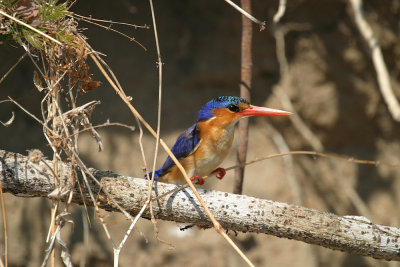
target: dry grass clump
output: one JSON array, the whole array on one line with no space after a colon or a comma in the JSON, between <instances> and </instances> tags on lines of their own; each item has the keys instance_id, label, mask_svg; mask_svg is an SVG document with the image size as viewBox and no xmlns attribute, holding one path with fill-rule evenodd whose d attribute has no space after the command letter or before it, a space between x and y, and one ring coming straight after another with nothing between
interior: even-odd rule
<instances>
[{"instance_id":1,"label":"dry grass clump","mask_svg":"<svg viewBox=\"0 0 400 267\"><path fill-rule=\"evenodd\" d=\"M67 1L59 4L57 0L46 1L32 0L34 1L22 0L16 1L6 0L0 4L1 11L13 17L13 19L0 15L0 42L13 45L17 44L23 46L27 52L40 58L43 64L42 77L48 81L57 79L66 76L71 79L71 85L77 86L80 92L85 92L90 91L98 87L100 83L92 80L88 65L86 64L87 54L88 50L83 36L78 32L78 23L74 18L72 13L68 11L73 2ZM48 35L58 41L63 45L60 45L47 37ZM28 29L27 25L33 27Z\"/></svg>"}]
</instances>

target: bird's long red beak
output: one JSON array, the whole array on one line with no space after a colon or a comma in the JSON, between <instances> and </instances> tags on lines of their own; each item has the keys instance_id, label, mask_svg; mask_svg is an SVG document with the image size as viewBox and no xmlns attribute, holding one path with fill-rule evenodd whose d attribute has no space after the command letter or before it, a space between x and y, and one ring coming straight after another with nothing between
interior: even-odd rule
<instances>
[{"instance_id":1,"label":"bird's long red beak","mask_svg":"<svg viewBox=\"0 0 400 267\"><path fill-rule=\"evenodd\" d=\"M238 113L242 115L243 116L289 116L293 114L290 112L285 111L281 110L268 108L251 105L250 106L248 109L243 110Z\"/></svg>"}]
</instances>

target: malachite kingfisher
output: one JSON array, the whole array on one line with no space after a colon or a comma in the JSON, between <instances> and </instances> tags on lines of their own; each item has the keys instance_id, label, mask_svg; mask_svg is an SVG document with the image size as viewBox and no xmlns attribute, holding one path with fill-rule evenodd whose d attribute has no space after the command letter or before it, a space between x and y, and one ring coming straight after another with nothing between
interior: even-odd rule
<instances>
[{"instance_id":1,"label":"malachite kingfisher","mask_svg":"<svg viewBox=\"0 0 400 267\"><path fill-rule=\"evenodd\" d=\"M251 105L249 102L242 98L234 96L221 96L210 101L203 106L200 111L197 122L180 135L176 142L171 150L186 171L191 180L200 185L204 184L204 180L202 177L213 173L217 173L216 177L222 179L225 175L225 169L218 167L226 157L232 145L234 134L234 127L237 121L243 117L256 116L288 116L292 114L285 111ZM170 157L168 157L162 167L154 172L154 178L158 181L179 184L183 184L186 182L183 175Z\"/></svg>"}]
</instances>

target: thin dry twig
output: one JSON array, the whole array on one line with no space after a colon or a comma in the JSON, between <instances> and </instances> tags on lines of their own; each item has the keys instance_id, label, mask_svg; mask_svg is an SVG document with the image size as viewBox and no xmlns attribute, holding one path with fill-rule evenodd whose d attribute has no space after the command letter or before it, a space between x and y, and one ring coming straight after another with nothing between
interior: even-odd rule
<instances>
[{"instance_id":1,"label":"thin dry twig","mask_svg":"<svg viewBox=\"0 0 400 267\"><path fill-rule=\"evenodd\" d=\"M240 92L240 96L250 102L251 102L251 98L252 68L252 22L247 19L243 14L242 17L242 24L241 57L241 75ZM239 166L246 162L247 151L248 143L248 138L249 118L244 118L239 121L238 130L238 136L239 142L236 155L237 156L236 161ZM241 194L242 192L245 168L243 167L235 170L235 176L234 180L233 193L237 194ZM249 13L251 13L251 0L241 0L241 5L243 9Z\"/></svg>"},{"instance_id":2,"label":"thin dry twig","mask_svg":"<svg viewBox=\"0 0 400 267\"><path fill-rule=\"evenodd\" d=\"M65 129L66 129L64 118L62 118L62 112L57 104L59 100L58 82L54 82L53 80L50 80L49 87L51 94L49 109L50 107L52 112L48 112L48 117L52 119L52 128L55 132L59 127L55 119L57 113L58 111ZM51 145L55 147L53 154L53 169L55 174L53 177L56 189L58 186L58 180L59 182L58 173L58 169L59 159L57 151L57 145L56 147L53 142ZM55 240L57 234L61 229L61 224L56 227L56 221L52 220L53 223L50 224L50 227L52 235L52 239ZM58 202L57 200L52 200L51 213L57 214ZM55 265L55 247L51 245L51 266L54 267ZM50 75L53 76L55 71L54 69L50 67ZM54 245L54 242L50 243Z\"/></svg>"},{"instance_id":3,"label":"thin dry twig","mask_svg":"<svg viewBox=\"0 0 400 267\"><path fill-rule=\"evenodd\" d=\"M98 125L92 126L93 129L108 127L113 126L117 126L128 129L134 132L135 128L136 127L125 124L116 122L106 122ZM69 136L67 136L67 138L71 138L72 137L80 134L87 131L90 131L91 129L86 128L81 130L80 130L73 133Z\"/></svg>"},{"instance_id":4,"label":"thin dry twig","mask_svg":"<svg viewBox=\"0 0 400 267\"><path fill-rule=\"evenodd\" d=\"M8 237L7 226L6 213L6 209L4 201L4 196L3 191L2 184L0 181L0 197L2 213L3 221L4 239L4 258L5 266L7 267L8 265ZM2 260L1 258L0 256L0 260Z\"/></svg>"},{"instance_id":5,"label":"thin dry twig","mask_svg":"<svg viewBox=\"0 0 400 267\"><path fill-rule=\"evenodd\" d=\"M115 23L115 22L99 20L94 19L90 19L86 17L73 13L71 16L71 17L75 17L77 19L94 25L116 33L126 38L130 41L134 42L144 49L146 52L147 50L147 48L133 37L130 36L120 31L114 29L109 26L105 26L101 24L100 24L93 21L97 21L106 22ZM117 24L127 25L134 26L128 23L121 23L121 22Z\"/></svg>"},{"instance_id":6,"label":"thin dry twig","mask_svg":"<svg viewBox=\"0 0 400 267\"><path fill-rule=\"evenodd\" d=\"M371 54L376 73L380 91L383 97L394 120L400 121L400 105L394 93L390 82L390 78L382 53L379 43L375 37L372 29L364 17L362 5L363 4L362 0L349 0L353 10L356 24L361 34L371 50Z\"/></svg>"},{"instance_id":7,"label":"thin dry twig","mask_svg":"<svg viewBox=\"0 0 400 267\"><path fill-rule=\"evenodd\" d=\"M92 190L90 189L90 185L87 178L86 174L87 170L82 170L81 173L87 189L89 193L90 197L91 200L95 209L97 216L100 221L104 231L113 248L115 247L115 244L108 230L107 225L104 221L103 217L98 215L100 214L100 212L99 208L93 194ZM77 157L76 159L81 168L82 167L86 168L81 160ZM93 177L95 182L96 180L98 180ZM74 151L73 154L75 154Z\"/></svg>"},{"instance_id":8,"label":"thin dry twig","mask_svg":"<svg viewBox=\"0 0 400 267\"><path fill-rule=\"evenodd\" d=\"M118 267L119 263L119 257L121 249L122 249L126 242L131 232L139 219L143 214L143 213L146 209L147 208L150 201L146 201L141 209L132 221L130 226L126 232L123 238L118 247L113 247L114 259L114 267Z\"/></svg>"},{"instance_id":9,"label":"thin dry twig","mask_svg":"<svg viewBox=\"0 0 400 267\"><path fill-rule=\"evenodd\" d=\"M27 114L32 118L36 120L39 124L43 125L46 129L47 130L51 132L52 132L52 129L51 129L42 121L33 114L26 109L20 104L16 101L10 97L8 97L9 101L13 103L17 106L23 111Z\"/></svg>"},{"instance_id":10,"label":"thin dry twig","mask_svg":"<svg viewBox=\"0 0 400 267\"><path fill-rule=\"evenodd\" d=\"M58 215L57 214L56 222L57 226L51 238L49 246L46 250L45 252L46 252L44 259L41 266L45 267L50 256L53 257L54 246L56 240L61 246L61 259L62 259L65 266L69 267L73 267L71 260L71 257L67 247L65 243L61 238L60 232L63 227L66 223L74 223L72 222L74 221L65 219L66 216L69 215L67 212L64 212ZM54 260L51 264L55 264Z\"/></svg>"},{"instance_id":11,"label":"thin dry twig","mask_svg":"<svg viewBox=\"0 0 400 267\"><path fill-rule=\"evenodd\" d=\"M124 22L112 21L113 20L98 19L91 17L84 16L76 13L72 13L73 16L76 17L85 19L90 21L94 21L106 23L121 25L132 27L135 29L141 28L142 29L150 29L150 26L146 25L138 25Z\"/></svg>"},{"instance_id":12,"label":"thin dry twig","mask_svg":"<svg viewBox=\"0 0 400 267\"><path fill-rule=\"evenodd\" d=\"M53 232L52 233L53 229L52 226L55 225L56 215L57 217L56 213L58 204L57 202L55 205L56 206L51 209L50 224L48 225L50 225L46 239L46 243L49 243L52 236ZM54 172L53 168L49 168L52 170L53 176L54 174Z\"/></svg>"},{"instance_id":13,"label":"thin dry twig","mask_svg":"<svg viewBox=\"0 0 400 267\"><path fill-rule=\"evenodd\" d=\"M154 33L157 53L158 80L158 98L157 119L156 140L154 156L152 171L152 177L150 177L149 182L149 187L150 191L153 186L154 180L154 176L156 165L156 161L158 153L160 135L161 119L161 114L162 92L162 74L163 66L160 49L158 35L157 31L157 27L154 10L153 1L149 0L152 17Z\"/></svg>"},{"instance_id":14,"label":"thin dry twig","mask_svg":"<svg viewBox=\"0 0 400 267\"><path fill-rule=\"evenodd\" d=\"M6 127L10 126L13 122L15 118L15 115L13 111L12 110L12 114L10 119L5 122L1 121L0 120L0 124Z\"/></svg>"},{"instance_id":15,"label":"thin dry twig","mask_svg":"<svg viewBox=\"0 0 400 267\"><path fill-rule=\"evenodd\" d=\"M26 57L27 53L25 52L17 61L2 77L0 80L0 84L4 81L7 76L13 71L22 60Z\"/></svg>"},{"instance_id":16,"label":"thin dry twig","mask_svg":"<svg viewBox=\"0 0 400 267\"><path fill-rule=\"evenodd\" d=\"M239 6L230 0L223 0L226 2L241 13L243 15L252 21L260 26L260 31L264 30L266 26L266 22L264 21L262 22L254 17L244 10Z\"/></svg>"},{"instance_id":17,"label":"thin dry twig","mask_svg":"<svg viewBox=\"0 0 400 267\"><path fill-rule=\"evenodd\" d=\"M90 247L89 240L89 224L87 220L86 219L88 213L83 209L81 209L82 222L83 226L83 252L81 257L80 260L79 266L81 267L85 267L86 265L86 260L88 252ZM86 205L85 203L85 207L86 209Z\"/></svg>"},{"instance_id":18,"label":"thin dry twig","mask_svg":"<svg viewBox=\"0 0 400 267\"><path fill-rule=\"evenodd\" d=\"M148 181L148 201L150 205L151 219L154 229L154 235L157 240L172 247L172 244L164 240L159 237L159 232L153 210L153 203L151 200L152 196L151 192L153 188L154 182L154 177L158 153L159 149L159 145L161 125L161 114L162 92L162 84L163 64L161 56L158 34L153 2L152 0L149 0L150 7L152 16L153 28L157 53L158 82L158 98L157 119L156 140L155 147L153 164L152 169L152 176Z\"/></svg>"}]
</instances>

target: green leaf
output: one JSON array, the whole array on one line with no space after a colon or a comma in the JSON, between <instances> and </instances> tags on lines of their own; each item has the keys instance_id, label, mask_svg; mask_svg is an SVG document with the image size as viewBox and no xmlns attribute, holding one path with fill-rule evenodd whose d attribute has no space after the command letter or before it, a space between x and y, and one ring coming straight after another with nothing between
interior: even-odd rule
<instances>
[{"instance_id":1,"label":"green leaf","mask_svg":"<svg viewBox=\"0 0 400 267\"><path fill-rule=\"evenodd\" d=\"M34 47L39 50L42 50L45 42L43 39L43 37L39 34L28 29L22 28L21 32L27 42Z\"/></svg>"},{"instance_id":2,"label":"green leaf","mask_svg":"<svg viewBox=\"0 0 400 267\"><path fill-rule=\"evenodd\" d=\"M39 8L39 11L42 17L43 21L55 21L59 20L63 18L69 13L68 10L67 2L57 5L57 1L48 1L50 2L43 1Z\"/></svg>"}]
</instances>

